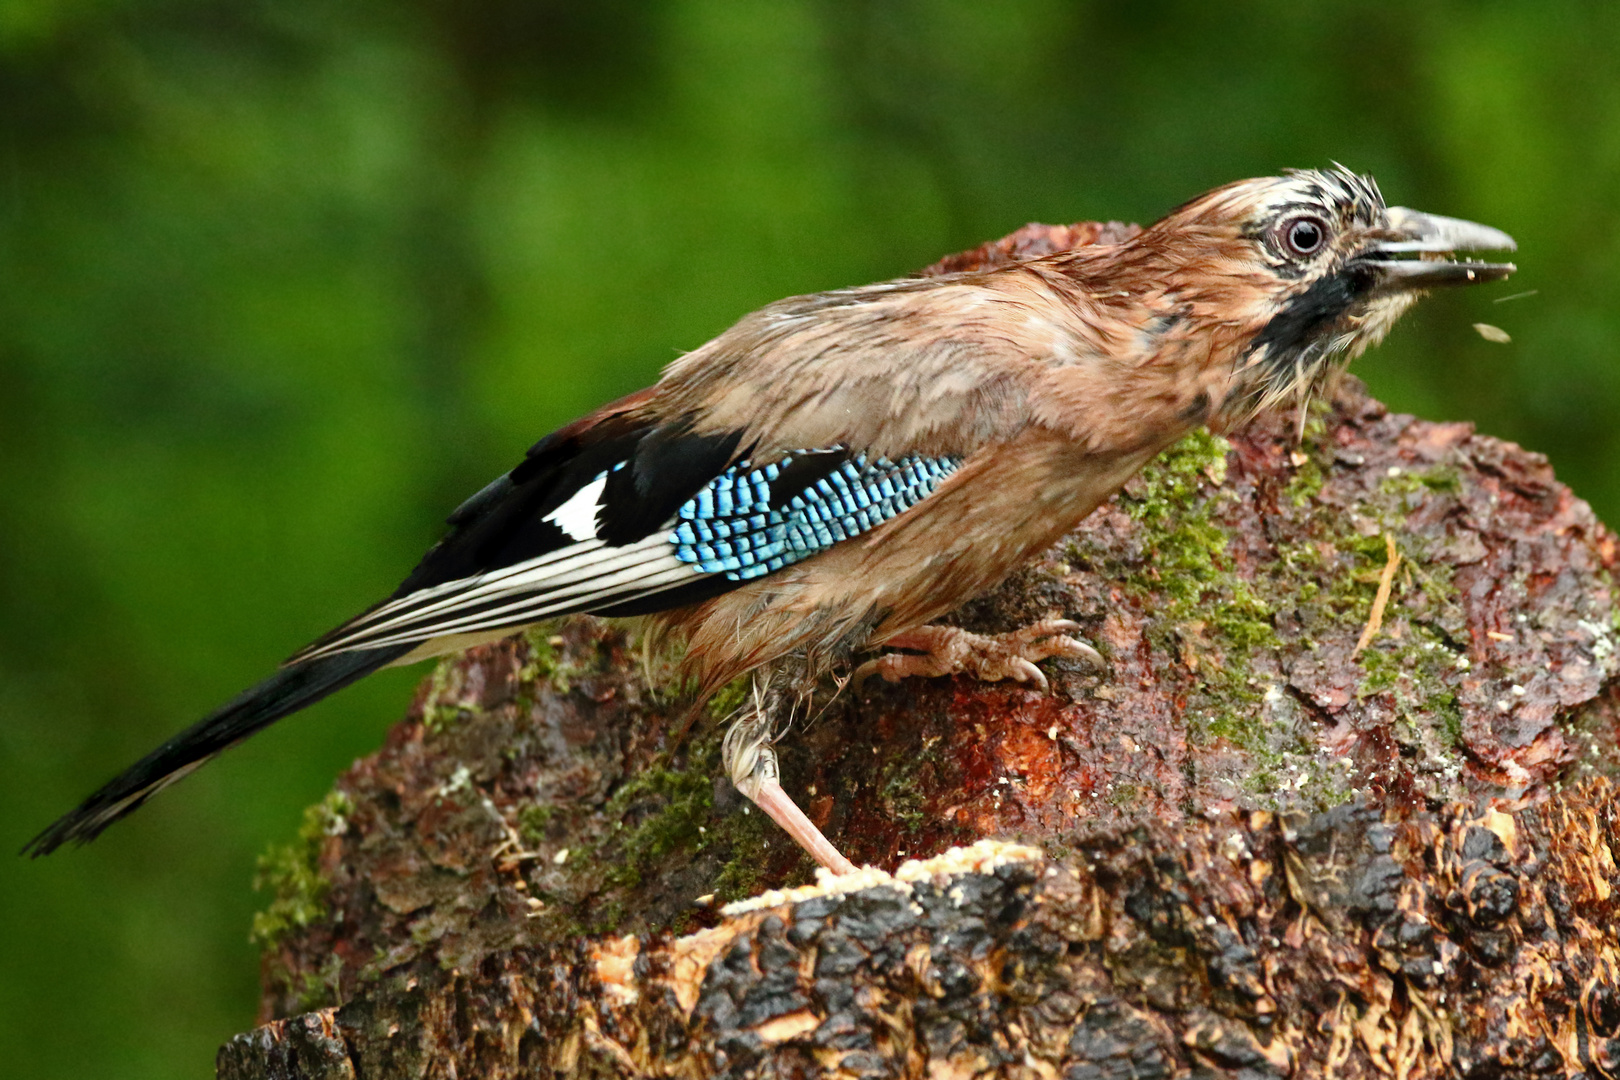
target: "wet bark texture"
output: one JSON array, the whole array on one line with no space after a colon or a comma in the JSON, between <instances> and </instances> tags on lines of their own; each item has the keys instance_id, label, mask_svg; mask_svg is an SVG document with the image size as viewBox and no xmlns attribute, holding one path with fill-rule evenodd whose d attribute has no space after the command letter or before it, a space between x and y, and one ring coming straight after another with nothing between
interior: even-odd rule
<instances>
[{"instance_id":1,"label":"wet bark texture","mask_svg":"<svg viewBox=\"0 0 1620 1080\"><path fill-rule=\"evenodd\" d=\"M813 879L807 861L718 778L719 719L742 701L738 687L702 711L683 743L690 705L667 657L646 652L626 628L577 618L442 664L381 750L346 773L294 841L265 859L263 1025L221 1048L221 1078L660 1076L1403 1077L1605 1076L1620 1070L1620 962L1613 771L1617 725L1613 537L1535 454L1455 425L1390 414L1349 379L1295 436L1297 417L1266 417L1228 440L1200 433L1175 447L1037 563L954 617L973 630L1002 631L1053 614L1079 621L1110 667L1047 661L1052 693L948 678L833 692L781 743L784 785L854 861L888 869L987 837L1005 841L822 890L783 891L728 910L726 903ZM1029 228L929 269L964 269L1130 234L1118 224Z\"/></svg>"}]
</instances>

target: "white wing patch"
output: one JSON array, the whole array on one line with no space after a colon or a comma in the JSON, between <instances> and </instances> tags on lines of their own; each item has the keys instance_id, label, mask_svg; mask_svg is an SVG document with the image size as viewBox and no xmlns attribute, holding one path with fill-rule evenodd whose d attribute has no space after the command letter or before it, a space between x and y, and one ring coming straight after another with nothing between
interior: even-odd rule
<instances>
[{"instance_id":1,"label":"white wing patch","mask_svg":"<svg viewBox=\"0 0 1620 1080\"><path fill-rule=\"evenodd\" d=\"M570 538L576 541L589 541L595 538L600 498L604 489L608 475L606 470L542 519L554 524Z\"/></svg>"}]
</instances>

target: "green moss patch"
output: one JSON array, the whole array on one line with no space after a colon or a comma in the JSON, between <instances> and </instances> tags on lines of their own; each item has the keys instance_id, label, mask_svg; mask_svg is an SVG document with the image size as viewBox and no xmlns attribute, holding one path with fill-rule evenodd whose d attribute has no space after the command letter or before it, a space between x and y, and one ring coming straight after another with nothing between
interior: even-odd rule
<instances>
[{"instance_id":1,"label":"green moss patch","mask_svg":"<svg viewBox=\"0 0 1620 1080\"><path fill-rule=\"evenodd\" d=\"M267 907L253 916L250 940L264 949L271 948L290 930L307 926L324 917L326 896L330 885L318 867L321 850L327 837L342 834L347 828L347 815L352 812L353 804L345 793L334 790L319 803L306 808L296 838L285 844L273 844L258 860L253 886L256 891L270 890L272 898Z\"/></svg>"}]
</instances>

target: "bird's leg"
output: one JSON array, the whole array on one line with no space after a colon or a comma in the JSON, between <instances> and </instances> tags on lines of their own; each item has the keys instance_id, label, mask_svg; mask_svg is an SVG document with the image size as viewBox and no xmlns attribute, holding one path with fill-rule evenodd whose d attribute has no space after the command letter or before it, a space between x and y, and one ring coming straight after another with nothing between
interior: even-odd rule
<instances>
[{"instance_id":1,"label":"bird's leg","mask_svg":"<svg viewBox=\"0 0 1620 1080\"><path fill-rule=\"evenodd\" d=\"M755 699L748 713L731 724L722 743L722 762L736 788L777 823L783 830L821 865L835 874L853 873L856 868L825 836L784 791L779 783L777 757L771 746L775 736L772 714L756 683Z\"/></svg>"},{"instance_id":2,"label":"bird's leg","mask_svg":"<svg viewBox=\"0 0 1620 1080\"><path fill-rule=\"evenodd\" d=\"M966 672L983 681L1013 680L1032 683L1044 692L1049 682L1034 662L1058 655L1084 659L1099 669L1105 666L1102 657L1088 644L1067 635L1080 627L1070 620L1055 619L1038 622L1019 630L997 635L979 635L955 627L927 625L906 631L888 640L885 645L918 651L914 653L890 653L864 663L853 675L857 685L876 673L891 683L912 676L934 677Z\"/></svg>"}]
</instances>

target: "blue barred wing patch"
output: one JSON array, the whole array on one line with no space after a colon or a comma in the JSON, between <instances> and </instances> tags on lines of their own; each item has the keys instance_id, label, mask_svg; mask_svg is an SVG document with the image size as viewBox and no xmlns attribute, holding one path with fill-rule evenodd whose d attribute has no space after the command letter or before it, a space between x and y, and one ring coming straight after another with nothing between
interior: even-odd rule
<instances>
[{"instance_id":1,"label":"blue barred wing patch","mask_svg":"<svg viewBox=\"0 0 1620 1080\"><path fill-rule=\"evenodd\" d=\"M908 456L892 462L885 458L868 459L864 454L852 457L796 492L772 489L779 480L792 484L794 455L758 468L745 461L728 469L677 510L677 522L669 537L678 558L701 572L721 574L736 582L760 577L824 551L837 543L869 531L921 501L960 466L961 458ZM797 456L806 457L828 451L800 451Z\"/></svg>"}]
</instances>

